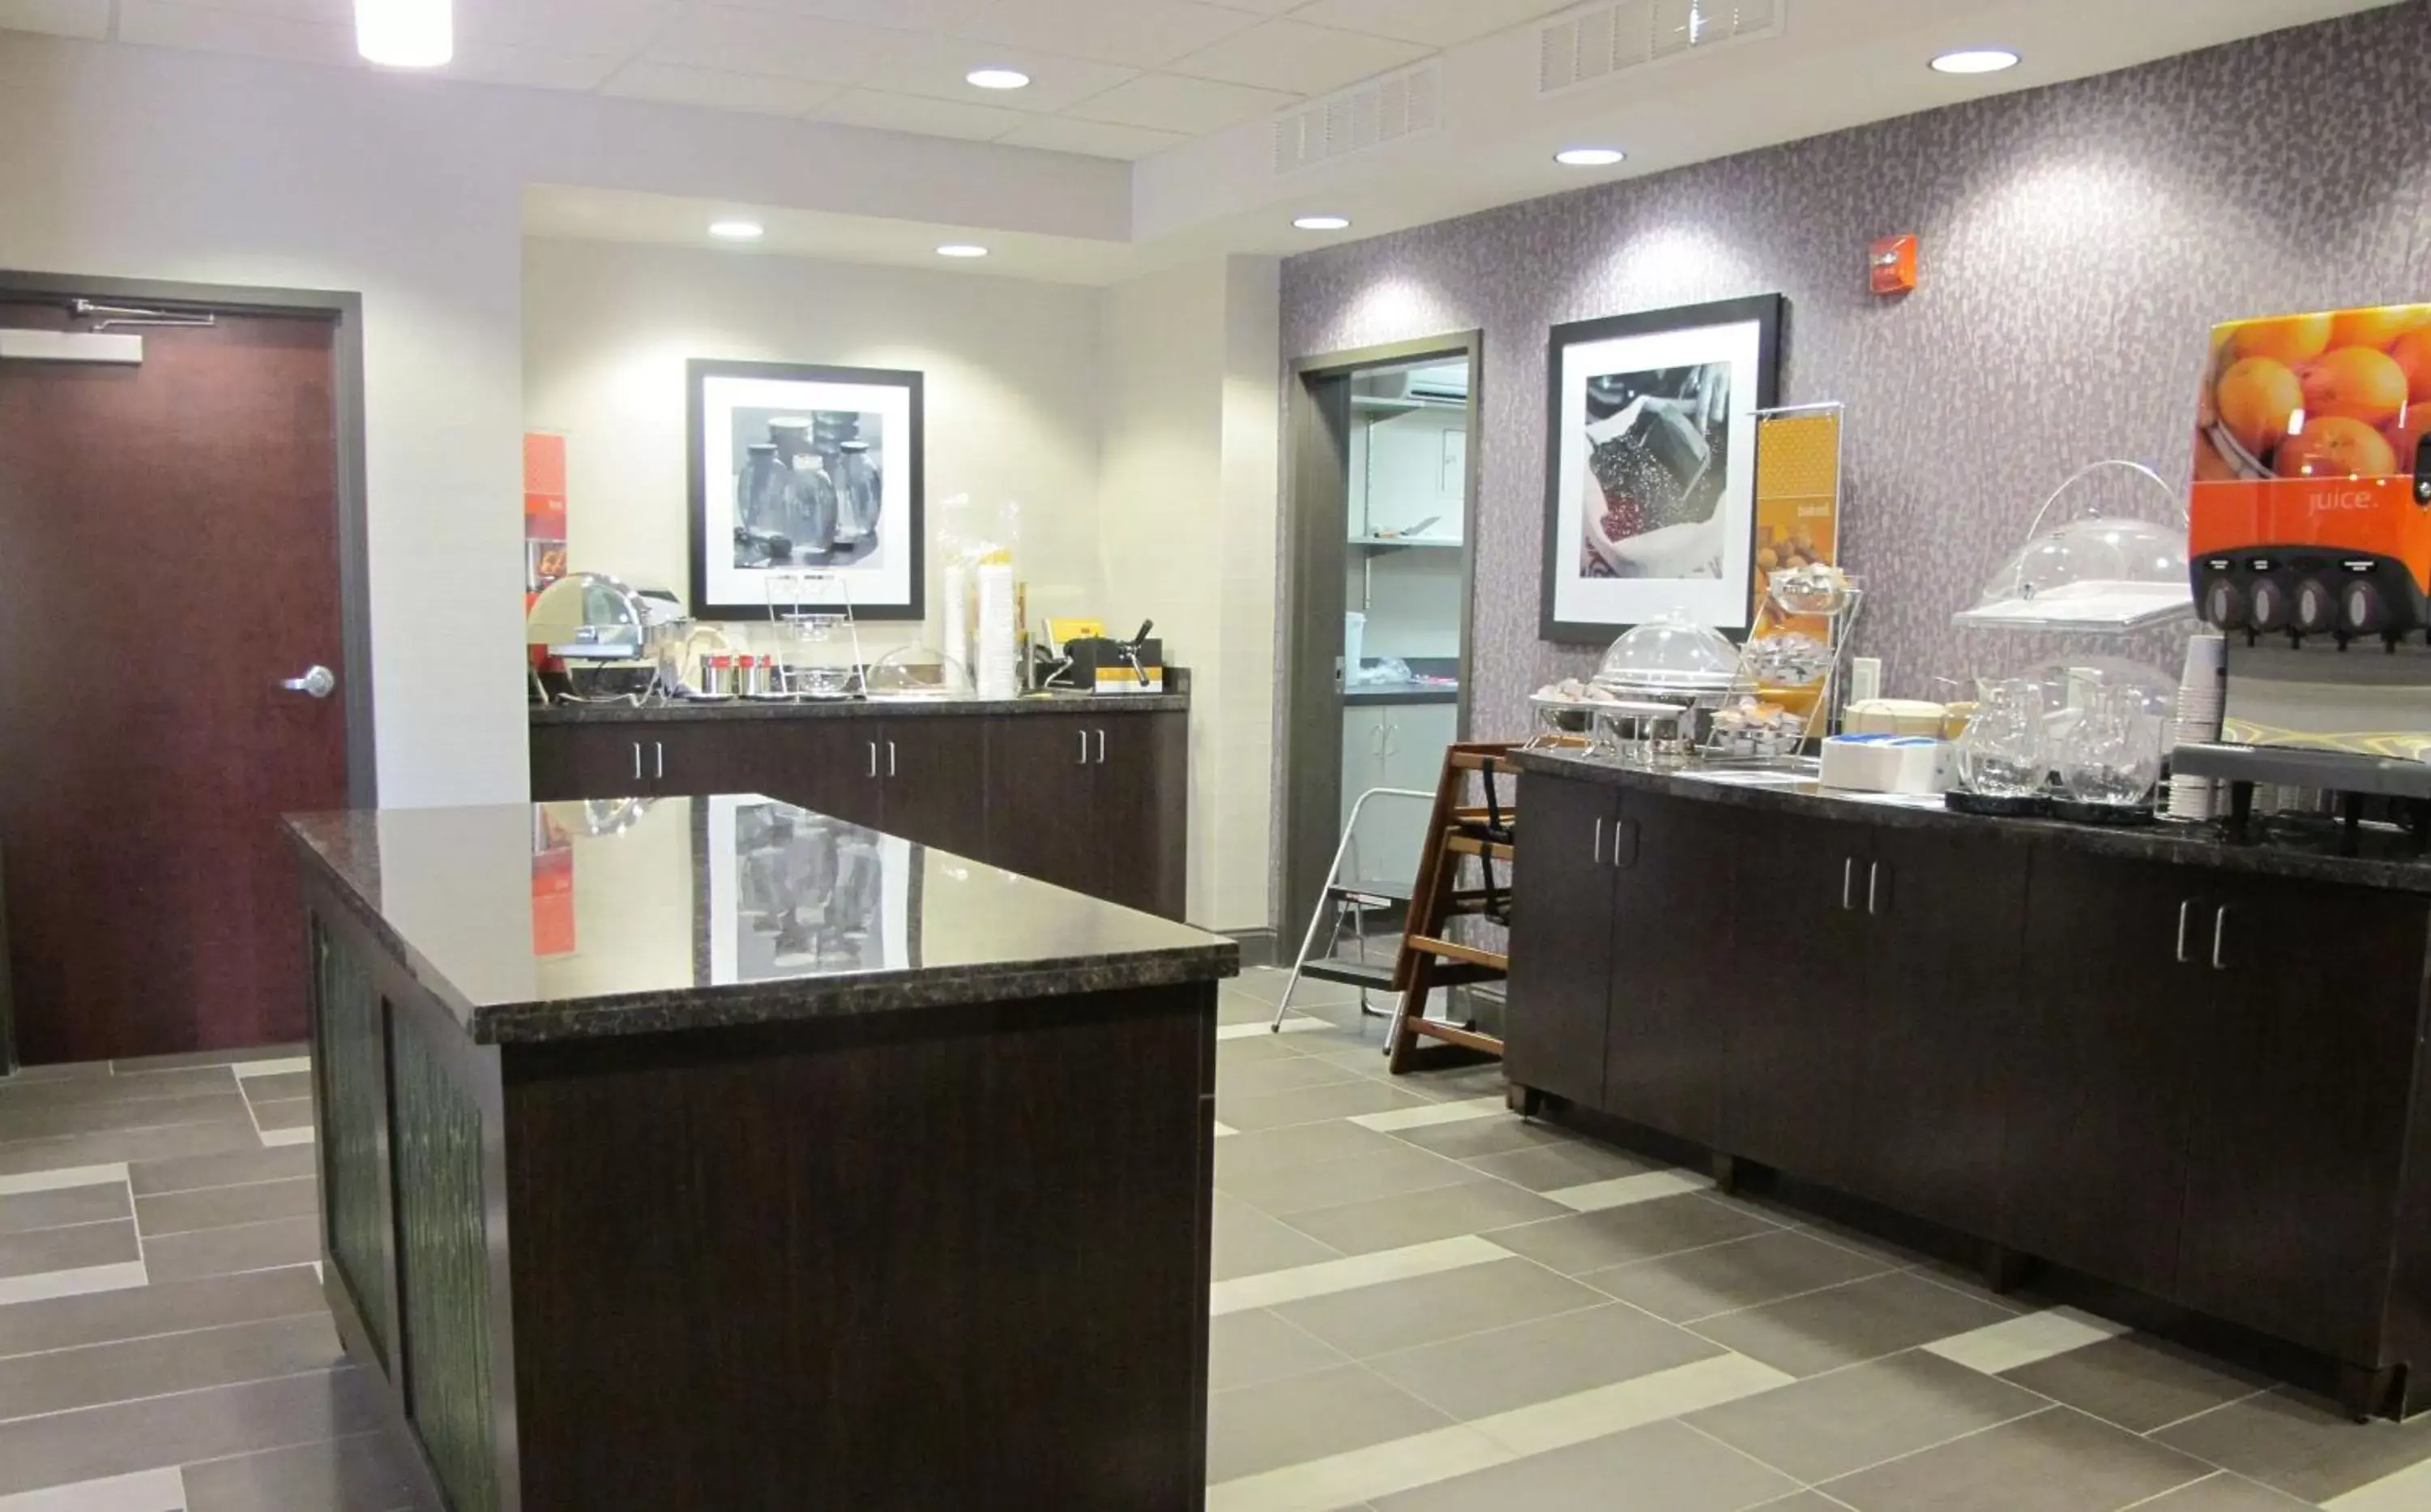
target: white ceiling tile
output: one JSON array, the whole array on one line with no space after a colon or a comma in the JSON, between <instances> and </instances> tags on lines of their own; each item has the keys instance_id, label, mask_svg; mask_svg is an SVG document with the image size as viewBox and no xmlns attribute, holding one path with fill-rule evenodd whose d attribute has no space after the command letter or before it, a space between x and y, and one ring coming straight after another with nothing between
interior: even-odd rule
<instances>
[{"instance_id":1,"label":"white ceiling tile","mask_svg":"<svg viewBox=\"0 0 2431 1512\"><path fill-rule=\"evenodd\" d=\"M352 25L334 25L274 15L159 4L153 0L119 0L118 38L133 43L320 63L358 64Z\"/></svg>"},{"instance_id":2,"label":"white ceiling tile","mask_svg":"<svg viewBox=\"0 0 2431 1512\"><path fill-rule=\"evenodd\" d=\"M682 15L685 7L672 0L456 0L456 21L459 42L473 46L494 44L540 49L560 54L594 55L623 59L643 51ZM270 3L295 4L300 0L266 0Z\"/></svg>"},{"instance_id":3,"label":"white ceiling tile","mask_svg":"<svg viewBox=\"0 0 2431 1512\"><path fill-rule=\"evenodd\" d=\"M1321 94L1431 57L1433 50L1416 43L1309 25L1292 20L1276 20L1224 40L1167 66L1174 72L1198 77L1307 94Z\"/></svg>"},{"instance_id":4,"label":"white ceiling tile","mask_svg":"<svg viewBox=\"0 0 2431 1512\"><path fill-rule=\"evenodd\" d=\"M1137 69L958 38L915 38L893 64L863 81L864 87L1031 113L1055 113L1138 76ZM966 83L966 75L981 66L1012 67L1031 76L1031 86L1016 91L984 92Z\"/></svg>"},{"instance_id":5,"label":"white ceiling tile","mask_svg":"<svg viewBox=\"0 0 2431 1512\"><path fill-rule=\"evenodd\" d=\"M1299 9L1309 4L1311 0L1187 0L1188 3L1251 12L1269 17L1283 15Z\"/></svg>"},{"instance_id":6,"label":"white ceiling tile","mask_svg":"<svg viewBox=\"0 0 2431 1512\"><path fill-rule=\"evenodd\" d=\"M1257 24L1257 17L1248 12L1180 0L998 0L962 29L969 37L1068 56L1144 68L1155 68Z\"/></svg>"},{"instance_id":7,"label":"white ceiling tile","mask_svg":"<svg viewBox=\"0 0 2431 1512\"><path fill-rule=\"evenodd\" d=\"M1032 117L1014 111L992 107L863 89L847 91L814 112L817 119L833 123L929 135L984 141L996 139Z\"/></svg>"},{"instance_id":8,"label":"white ceiling tile","mask_svg":"<svg viewBox=\"0 0 2431 1512\"><path fill-rule=\"evenodd\" d=\"M964 24L988 7L995 0L708 0L711 4L726 5L919 32L944 31Z\"/></svg>"},{"instance_id":9,"label":"white ceiling tile","mask_svg":"<svg viewBox=\"0 0 2431 1512\"><path fill-rule=\"evenodd\" d=\"M1436 47L1447 47L1526 24L1574 7L1579 0L1316 0L1291 14L1296 21L1422 43Z\"/></svg>"},{"instance_id":10,"label":"white ceiling tile","mask_svg":"<svg viewBox=\"0 0 2431 1512\"><path fill-rule=\"evenodd\" d=\"M822 105L840 92L835 86L767 76L639 61L627 65L602 86L603 94L716 109L776 115L800 115Z\"/></svg>"},{"instance_id":11,"label":"white ceiling tile","mask_svg":"<svg viewBox=\"0 0 2431 1512\"><path fill-rule=\"evenodd\" d=\"M180 8L277 16L351 28L353 25L353 0L168 0ZM459 35L461 31L464 12L496 4L511 4L514 0L459 0Z\"/></svg>"},{"instance_id":12,"label":"white ceiling tile","mask_svg":"<svg viewBox=\"0 0 2431 1512\"><path fill-rule=\"evenodd\" d=\"M98 41L108 38L110 16L109 0L0 0L0 30L23 31Z\"/></svg>"},{"instance_id":13,"label":"white ceiling tile","mask_svg":"<svg viewBox=\"0 0 2431 1512\"><path fill-rule=\"evenodd\" d=\"M648 60L701 68L782 76L817 82L858 83L895 60L912 42L906 34L839 22L731 8L697 8L686 11L645 54Z\"/></svg>"},{"instance_id":14,"label":"white ceiling tile","mask_svg":"<svg viewBox=\"0 0 2431 1512\"><path fill-rule=\"evenodd\" d=\"M1074 117L1200 136L1213 133L1299 103L1300 95L1165 74L1153 74L1132 80L1067 111Z\"/></svg>"},{"instance_id":15,"label":"white ceiling tile","mask_svg":"<svg viewBox=\"0 0 2431 1512\"><path fill-rule=\"evenodd\" d=\"M1079 120L1068 116L1034 117L998 141L1004 144L1106 158L1138 160L1189 142L1188 135L1133 126Z\"/></svg>"},{"instance_id":16,"label":"white ceiling tile","mask_svg":"<svg viewBox=\"0 0 2431 1512\"><path fill-rule=\"evenodd\" d=\"M465 42L460 42L455 59L442 71L447 76L479 82L541 89L577 91L594 91L617 70L620 60L613 57L556 51L551 49Z\"/></svg>"}]
</instances>

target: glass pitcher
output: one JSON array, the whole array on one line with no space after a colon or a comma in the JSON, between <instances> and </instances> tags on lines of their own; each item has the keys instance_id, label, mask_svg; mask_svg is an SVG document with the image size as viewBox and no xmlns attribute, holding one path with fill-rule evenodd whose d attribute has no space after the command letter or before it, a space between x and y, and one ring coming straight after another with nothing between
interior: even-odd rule
<instances>
[{"instance_id":1,"label":"glass pitcher","mask_svg":"<svg viewBox=\"0 0 2431 1512\"><path fill-rule=\"evenodd\" d=\"M1970 792L1989 798L2022 798L2041 794L2051 764L2043 696L2039 684L2023 679L1983 679L1978 680L1979 704L1955 748L1958 781Z\"/></svg>"},{"instance_id":2,"label":"glass pitcher","mask_svg":"<svg viewBox=\"0 0 2431 1512\"><path fill-rule=\"evenodd\" d=\"M2071 797L2081 803L2133 807L2144 803L2157 781L2161 759L2160 723L2149 714L2136 689L2107 683L2092 690L2078 712L2077 722L2061 743L2058 764L2061 779Z\"/></svg>"}]
</instances>

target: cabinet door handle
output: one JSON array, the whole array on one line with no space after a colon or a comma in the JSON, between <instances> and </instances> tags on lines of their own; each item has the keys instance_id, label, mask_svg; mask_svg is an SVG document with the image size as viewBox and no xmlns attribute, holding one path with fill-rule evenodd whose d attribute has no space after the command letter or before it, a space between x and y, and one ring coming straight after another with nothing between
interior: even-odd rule
<instances>
[{"instance_id":1,"label":"cabinet door handle","mask_svg":"<svg viewBox=\"0 0 2431 1512\"><path fill-rule=\"evenodd\" d=\"M1106 731L1102 729L1098 729L1096 732L1098 743L1098 748L1097 761L1098 764L1104 764L1106 758Z\"/></svg>"},{"instance_id":2,"label":"cabinet door handle","mask_svg":"<svg viewBox=\"0 0 2431 1512\"><path fill-rule=\"evenodd\" d=\"M1616 870L1634 868L1637 857L1640 833L1640 825L1635 818L1625 816L1615 822L1612 863ZM1624 834L1628 837L1628 850L1624 859L1622 844Z\"/></svg>"},{"instance_id":3,"label":"cabinet door handle","mask_svg":"<svg viewBox=\"0 0 2431 1512\"><path fill-rule=\"evenodd\" d=\"M1383 727L1380 724L1370 729L1370 755L1381 759L1384 755Z\"/></svg>"},{"instance_id":4,"label":"cabinet door handle","mask_svg":"<svg viewBox=\"0 0 2431 1512\"><path fill-rule=\"evenodd\" d=\"M1600 866L1603 861L1602 847L1602 839L1604 821L1600 815L1594 821L1593 843L1593 863Z\"/></svg>"},{"instance_id":5,"label":"cabinet door handle","mask_svg":"<svg viewBox=\"0 0 2431 1512\"><path fill-rule=\"evenodd\" d=\"M1385 746L1384 754L1388 756L1399 754L1399 736L1400 732L1398 725L1389 724L1384 727Z\"/></svg>"},{"instance_id":6,"label":"cabinet door handle","mask_svg":"<svg viewBox=\"0 0 2431 1512\"><path fill-rule=\"evenodd\" d=\"M655 777L663 781L665 774L663 742L653 742L655 756Z\"/></svg>"},{"instance_id":7,"label":"cabinet door handle","mask_svg":"<svg viewBox=\"0 0 2431 1512\"><path fill-rule=\"evenodd\" d=\"M2188 932L2192 899L2184 899L2181 904L2178 916L2175 948L2175 959L2178 965L2191 964L2188 952Z\"/></svg>"},{"instance_id":8,"label":"cabinet door handle","mask_svg":"<svg viewBox=\"0 0 2431 1512\"><path fill-rule=\"evenodd\" d=\"M643 780L643 759L641 743L637 741L633 743L633 778L637 782Z\"/></svg>"},{"instance_id":9,"label":"cabinet door handle","mask_svg":"<svg viewBox=\"0 0 2431 1512\"><path fill-rule=\"evenodd\" d=\"M869 762L867 775L871 779L875 780L878 776L878 742L870 741L867 745Z\"/></svg>"},{"instance_id":10,"label":"cabinet door handle","mask_svg":"<svg viewBox=\"0 0 2431 1512\"><path fill-rule=\"evenodd\" d=\"M1090 764L1089 746L1089 731L1083 729L1077 731L1080 743L1080 752L1079 764L1085 765Z\"/></svg>"},{"instance_id":11,"label":"cabinet door handle","mask_svg":"<svg viewBox=\"0 0 2431 1512\"><path fill-rule=\"evenodd\" d=\"M2228 968L2224 957L2224 930L2231 910L2228 905L2221 905L2216 913L2212 957L2212 966L2215 970L2224 970Z\"/></svg>"},{"instance_id":12,"label":"cabinet door handle","mask_svg":"<svg viewBox=\"0 0 2431 1512\"><path fill-rule=\"evenodd\" d=\"M1880 865L1878 861L1869 863L1867 900L1867 911L1869 916L1879 916L1879 883Z\"/></svg>"},{"instance_id":13,"label":"cabinet door handle","mask_svg":"<svg viewBox=\"0 0 2431 1512\"><path fill-rule=\"evenodd\" d=\"M1852 856L1844 861L1844 870L1842 899L1843 911L1852 911L1853 907L1853 875L1854 860Z\"/></svg>"},{"instance_id":14,"label":"cabinet door handle","mask_svg":"<svg viewBox=\"0 0 2431 1512\"><path fill-rule=\"evenodd\" d=\"M890 739L886 742L887 757L887 776L891 779L897 775L897 751L896 743Z\"/></svg>"}]
</instances>

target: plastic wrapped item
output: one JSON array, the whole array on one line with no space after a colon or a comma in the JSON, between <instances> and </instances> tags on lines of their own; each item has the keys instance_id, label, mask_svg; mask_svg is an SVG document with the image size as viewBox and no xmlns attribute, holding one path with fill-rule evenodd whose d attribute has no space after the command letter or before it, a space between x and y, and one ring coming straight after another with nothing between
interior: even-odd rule
<instances>
[{"instance_id":1,"label":"plastic wrapped item","mask_svg":"<svg viewBox=\"0 0 2431 1512\"><path fill-rule=\"evenodd\" d=\"M1734 683L1740 657L1735 647L1718 632L1676 612L1636 627L1618 638L1605 655L1593 681L1597 686L1614 691L1727 692Z\"/></svg>"},{"instance_id":2,"label":"plastic wrapped item","mask_svg":"<svg viewBox=\"0 0 2431 1512\"><path fill-rule=\"evenodd\" d=\"M2194 615L2183 510L2172 526L2104 513L2087 502L2077 515L2045 529L2054 506L2078 484L2109 468L2147 481L2177 506L2177 496L2151 470L2138 463L2113 461L2094 463L2071 476L2046 501L2030 527L2025 543L2004 562L1985 587L1974 607L1956 615L1956 623L1971 628L2123 632Z\"/></svg>"},{"instance_id":3,"label":"plastic wrapped item","mask_svg":"<svg viewBox=\"0 0 2431 1512\"><path fill-rule=\"evenodd\" d=\"M925 647L910 645L886 653L871 664L865 678L867 696L871 701L918 701L945 699L967 693L973 683L968 668L949 657Z\"/></svg>"}]
</instances>

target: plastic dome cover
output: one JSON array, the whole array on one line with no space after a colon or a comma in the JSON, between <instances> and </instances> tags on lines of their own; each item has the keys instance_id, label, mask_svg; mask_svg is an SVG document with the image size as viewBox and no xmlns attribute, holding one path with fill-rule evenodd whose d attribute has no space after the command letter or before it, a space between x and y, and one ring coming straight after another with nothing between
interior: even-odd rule
<instances>
[{"instance_id":1,"label":"plastic dome cover","mask_svg":"<svg viewBox=\"0 0 2431 1512\"><path fill-rule=\"evenodd\" d=\"M1608 648L1593 682L1608 689L1668 687L1693 690L1728 687L1735 681L1739 661L1737 649L1720 633L1675 611L1626 631Z\"/></svg>"},{"instance_id":2,"label":"plastic dome cover","mask_svg":"<svg viewBox=\"0 0 2431 1512\"><path fill-rule=\"evenodd\" d=\"M2023 628L2129 628L2182 615L2191 607L2189 567L2183 532L2143 519L2087 516L2064 523L2026 543L2006 560L1986 586L1974 608L1960 616L1962 623L2015 625Z\"/></svg>"}]
</instances>

